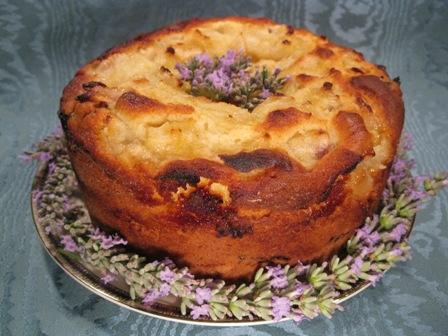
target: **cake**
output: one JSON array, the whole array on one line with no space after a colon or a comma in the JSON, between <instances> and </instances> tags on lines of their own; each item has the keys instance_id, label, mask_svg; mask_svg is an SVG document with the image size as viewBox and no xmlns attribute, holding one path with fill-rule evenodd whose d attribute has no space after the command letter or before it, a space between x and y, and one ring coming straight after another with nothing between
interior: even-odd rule
<instances>
[{"instance_id":1,"label":"cake","mask_svg":"<svg viewBox=\"0 0 448 336\"><path fill-rule=\"evenodd\" d=\"M404 119L404 107L398 81L390 79L384 67L367 62L361 53L332 43L325 37L263 18L228 17L189 20L140 36L129 42L109 50L80 69L64 90L59 112L71 161L78 179L83 199L93 221L103 228L118 232L128 241L130 247L151 257L163 255L171 258L180 266L187 266L194 275L217 276L228 280L250 279L258 267L267 264L292 264L326 260L340 249L359 226L378 208L391 164L395 155ZM241 98L206 92L182 71L194 68L201 59L216 68L226 57L240 57L251 62L235 76L264 76L278 84L276 89L257 91L243 105Z\"/></svg>"}]
</instances>

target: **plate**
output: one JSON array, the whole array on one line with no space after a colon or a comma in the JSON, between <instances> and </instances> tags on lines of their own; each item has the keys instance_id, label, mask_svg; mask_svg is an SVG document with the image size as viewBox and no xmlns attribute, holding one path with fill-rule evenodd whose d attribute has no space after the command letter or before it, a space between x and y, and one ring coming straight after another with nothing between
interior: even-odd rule
<instances>
[{"instance_id":1,"label":"plate","mask_svg":"<svg viewBox=\"0 0 448 336\"><path fill-rule=\"evenodd\" d=\"M139 302L133 300L129 297L128 288L124 281L117 280L105 285L101 279L101 275L98 270L81 260L75 260L66 256L61 250L56 239L51 234L47 234L40 213L40 204L35 197L31 197L32 213L36 229L43 246L48 253L57 264L71 277L77 282L90 291L111 302L120 306L142 314L170 321L197 325L220 326L226 327L231 326L249 326L273 323L275 321L268 321L256 318L252 320L244 319L246 320L229 319L214 321L210 319L193 320L189 315L182 316L175 297L168 297L160 299L150 306L146 306ZM45 182L47 178L48 164L45 162L41 162L38 167L34 180L31 194L33 195ZM357 295L370 286L370 282L364 281L351 289L344 292L334 301L339 304ZM75 193L69 197L82 204L78 193Z\"/></svg>"}]
</instances>

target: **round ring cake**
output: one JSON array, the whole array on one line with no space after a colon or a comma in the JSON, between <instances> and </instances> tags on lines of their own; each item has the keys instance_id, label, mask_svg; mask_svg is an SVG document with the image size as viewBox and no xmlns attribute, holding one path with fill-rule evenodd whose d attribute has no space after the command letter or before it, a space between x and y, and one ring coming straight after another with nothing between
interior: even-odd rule
<instances>
[{"instance_id":1,"label":"round ring cake","mask_svg":"<svg viewBox=\"0 0 448 336\"><path fill-rule=\"evenodd\" d=\"M367 62L359 52L332 43L322 36L264 19L230 17L207 19L193 19L146 34L110 50L81 68L64 90L59 115L66 136L69 153L90 216L98 225L118 232L128 240L130 246L150 256L167 255L197 275L217 275L224 279L249 279L258 267L268 263L287 264L324 260L336 252L365 220L377 210L403 126L404 108L398 81L391 80L383 67Z\"/></svg>"}]
</instances>

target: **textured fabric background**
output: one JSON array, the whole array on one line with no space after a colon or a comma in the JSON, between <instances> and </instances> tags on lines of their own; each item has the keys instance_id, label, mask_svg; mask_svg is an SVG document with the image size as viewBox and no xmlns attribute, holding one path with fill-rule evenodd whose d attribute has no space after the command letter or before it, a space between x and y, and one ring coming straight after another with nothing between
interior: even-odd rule
<instances>
[{"instance_id":1,"label":"textured fabric background","mask_svg":"<svg viewBox=\"0 0 448 336\"><path fill-rule=\"evenodd\" d=\"M412 237L413 259L395 268L375 287L352 299L344 305L346 311L336 313L333 319L318 318L299 327L290 322L254 327L226 328L221 329L177 324L143 316L118 307L87 291L68 277L44 252L33 227L30 211L29 192L35 167L20 164L16 156L54 128L57 123L56 113L61 90L77 68L106 49L135 35L181 19L199 16L245 15L254 16L267 16L284 23L306 27L317 33L326 35L334 41L358 49L374 62L386 65L392 76L400 76L406 105L406 127L415 137L416 147L414 151L420 172L448 169L448 109L448 1L261 1L181 1L36 1L0 0L0 335L298 335L448 335L448 267L447 192L441 193L418 218Z\"/></svg>"}]
</instances>

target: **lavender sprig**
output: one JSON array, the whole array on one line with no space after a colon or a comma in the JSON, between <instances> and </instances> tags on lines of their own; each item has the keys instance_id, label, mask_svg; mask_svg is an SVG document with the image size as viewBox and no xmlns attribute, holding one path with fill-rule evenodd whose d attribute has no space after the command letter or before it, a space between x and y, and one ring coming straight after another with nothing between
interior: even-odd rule
<instances>
[{"instance_id":1,"label":"lavender sprig","mask_svg":"<svg viewBox=\"0 0 448 336\"><path fill-rule=\"evenodd\" d=\"M229 50L225 55L213 59L207 54L199 54L186 63L177 63L176 68L180 74L180 78L184 81L188 82L190 86L189 91L193 96L203 96L215 101L220 101L236 105L247 109L251 111L259 104L266 99L280 90L288 79L287 77L279 77L280 73L280 69L276 69L272 74L266 67L252 71L252 63L250 57L244 55L242 51Z\"/></svg>"}]
</instances>

